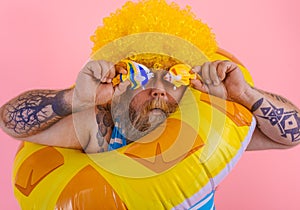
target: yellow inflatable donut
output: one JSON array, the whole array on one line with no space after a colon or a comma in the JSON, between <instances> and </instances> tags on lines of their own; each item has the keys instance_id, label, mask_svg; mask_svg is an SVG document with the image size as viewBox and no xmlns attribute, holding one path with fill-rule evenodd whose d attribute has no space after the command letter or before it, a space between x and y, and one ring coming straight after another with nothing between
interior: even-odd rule
<instances>
[{"instance_id":1,"label":"yellow inflatable donut","mask_svg":"<svg viewBox=\"0 0 300 210\"><path fill-rule=\"evenodd\" d=\"M114 151L90 155L75 150L44 146L28 143L23 144L16 157L13 177L15 195L23 209L159 209L187 209L195 206L200 209L201 201L208 198L212 199L215 188L233 167L245 149L250 139L255 126L255 122L250 112L241 105L214 97L189 89L182 100L179 111L167 119L166 123L149 135L136 142ZM228 53L222 51L214 56L217 58L228 59Z\"/></svg>"},{"instance_id":2,"label":"yellow inflatable donut","mask_svg":"<svg viewBox=\"0 0 300 210\"><path fill-rule=\"evenodd\" d=\"M214 209L213 197L215 189L218 185L231 170L241 156L248 144L255 128L255 121L251 113L241 105L204 94L189 88L180 103L178 111L169 117L164 124L148 135L131 144L113 151L89 155L76 150L45 146L29 143L22 144L16 156L13 175L13 183L15 195L23 209L51 210L58 209ZM219 49L209 28L199 20L195 19L189 8L182 10L174 3L170 5L163 1L149 0L136 3L128 2L123 8L104 20L104 25L98 28L92 38L94 43L93 53L98 52L100 48L106 47L108 43L127 35L148 32L157 32L171 34L189 42L204 54L210 61L217 60L232 60L238 64L249 84L253 85L250 75L243 65L234 57L226 51ZM183 47L175 57L191 59L193 55ZM116 56L116 60L128 57L113 51ZM134 54L129 58L136 61L142 60ZM185 62L192 66L194 61L202 63L196 59ZM155 53L160 53L161 49L154 49ZM106 53L113 52L107 47ZM92 59L97 59L98 55L94 55ZM162 62L157 59L157 66ZM122 47L122 43L115 43ZM156 18L160 21L158 25Z\"/></svg>"}]
</instances>

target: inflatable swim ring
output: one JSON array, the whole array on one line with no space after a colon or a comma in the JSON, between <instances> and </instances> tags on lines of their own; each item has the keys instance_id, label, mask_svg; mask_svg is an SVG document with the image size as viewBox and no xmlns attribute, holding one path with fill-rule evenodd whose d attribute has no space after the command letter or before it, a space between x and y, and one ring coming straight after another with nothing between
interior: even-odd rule
<instances>
[{"instance_id":1,"label":"inflatable swim ring","mask_svg":"<svg viewBox=\"0 0 300 210\"><path fill-rule=\"evenodd\" d=\"M151 134L136 142L114 151L89 155L76 150L44 146L31 143L24 143L16 156L14 171L14 191L22 209L92 209L96 208L107 209L185 209L202 205L203 201L210 201L206 198L213 198L213 192L224 177L228 174L242 154L250 140L256 123L250 112L241 105L226 101L226 109L219 105L225 101L190 89L183 99L180 109L193 110L198 107L199 122L194 112L181 113L177 112L167 120L163 129L156 134ZM216 138L221 139L213 150L207 149ZM225 117L224 125L210 124ZM217 54L218 59L223 58L222 54Z\"/></svg>"},{"instance_id":2,"label":"inflatable swim ring","mask_svg":"<svg viewBox=\"0 0 300 210\"><path fill-rule=\"evenodd\" d=\"M26 142L22 144L16 156L14 167L13 179L14 193L19 202L22 209L164 209L214 209L213 197L215 189L224 178L232 169L246 148L251 138L256 125L254 118L246 108L238 104L220 99L188 88L180 104L179 110L169 117L164 124L148 135L131 144L113 151L96 154L86 154L78 150L44 146ZM94 52L108 43L123 36L121 27L126 27L131 34L150 31L167 32L187 40L203 51L209 60L231 60L238 63L247 81L252 85L252 80L247 70L237 59L227 52L218 48L213 36L207 26L195 20L188 10L181 10L174 4L168 5L163 1L150 0L139 3L126 3L123 9L104 21L104 27L98 29L92 39L95 43ZM151 21L145 20L154 17L163 19L170 14L174 15L155 28ZM134 20L133 16L139 16L139 11L143 14L144 20L136 21L130 31L127 23ZM146 11L157 6L162 10L148 17ZM196 41L198 34L190 34L199 32L203 36ZM150 29L143 28L146 22ZM107 37L102 37L104 34L111 34ZM188 26L195 28L192 32ZM114 30L117 23L118 31ZM138 60L134 55L132 60ZM131 13L133 7L135 14ZM170 20L173 24L170 28Z\"/></svg>"}]
</instances>

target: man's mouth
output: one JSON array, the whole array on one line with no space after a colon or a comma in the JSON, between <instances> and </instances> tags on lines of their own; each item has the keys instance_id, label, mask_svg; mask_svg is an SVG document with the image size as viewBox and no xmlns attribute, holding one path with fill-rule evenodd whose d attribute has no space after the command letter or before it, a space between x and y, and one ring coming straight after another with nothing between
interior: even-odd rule
<instances>
[{"instance_id":1,"label":"man's mouth","mask_svg":"<svg viewBox=\"0 0 300 210\"><path fill-rule=\"evenodd\" d=\"M157 115L162 115L163 114L167 116L166 110L165 112L163 109L158 108L154 108L150 110L150 112L151 114L156 116Z\"/></svg>"}]
</instances>

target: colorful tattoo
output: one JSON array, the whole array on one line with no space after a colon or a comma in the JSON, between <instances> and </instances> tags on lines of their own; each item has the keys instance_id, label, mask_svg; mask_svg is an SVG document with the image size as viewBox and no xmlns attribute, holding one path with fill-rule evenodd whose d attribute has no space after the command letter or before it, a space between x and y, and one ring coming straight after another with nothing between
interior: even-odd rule
<instances>
[{"instance_id":1,"label":"colorful tattoo","mask_svg":"<svg viewBox=\"0 0 300 210\"><path fill-rule=\"evenodd\" d=\"M64 116L65 116L71 113L71 105L67 105L64 99L64 91L38 90L34 90L23 94L10 103L6 104L3 114L3 119L5 126L9 129L13 130L15 134L19 137L24 137L28 136L33 135L49 127L55 123Z\"/></svg>"}]
</instances>

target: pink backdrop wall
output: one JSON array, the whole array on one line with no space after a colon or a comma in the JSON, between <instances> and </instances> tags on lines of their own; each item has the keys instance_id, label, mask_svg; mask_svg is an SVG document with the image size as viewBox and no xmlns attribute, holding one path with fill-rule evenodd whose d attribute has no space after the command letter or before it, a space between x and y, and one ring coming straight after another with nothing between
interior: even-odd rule
<instances>
[{"instance_id":1,"label":"pink backdrop wall","mask_svg":"<svg viewBox=\"0 0 300 210\"><path fill-rule=\"evenodd\" d=\"M67 87L75 81L78 72L89 56L91 45L89 37L100 23L102 18L123 4L126 0L114 1L95 0L79 1L63 0L41 1L37 0L17 1L2 0L0 8L0 105L25 90L39 88L57 89ZM260 0L244 1L236 0L184 1L176 0L181 5L189 4L195 13L212 27L221 46L236 55L248 68L252 74L257 87L284 95L300 107L299 86L299 79L300 19L299 13L300 3L296 0ZM277 151L247 152L230 175L218 188L216 197L217 209L222 210L250 210L257 209L280 210L285 209L294 210L299 209L300 184L299 180L300 166L300 146L290 150ZM11 173L14 156L19 142L11 138L0 131L0 209L6 209L15 210L20 209L13 195L11 184Z\"/></svg>"}]
</instances>

